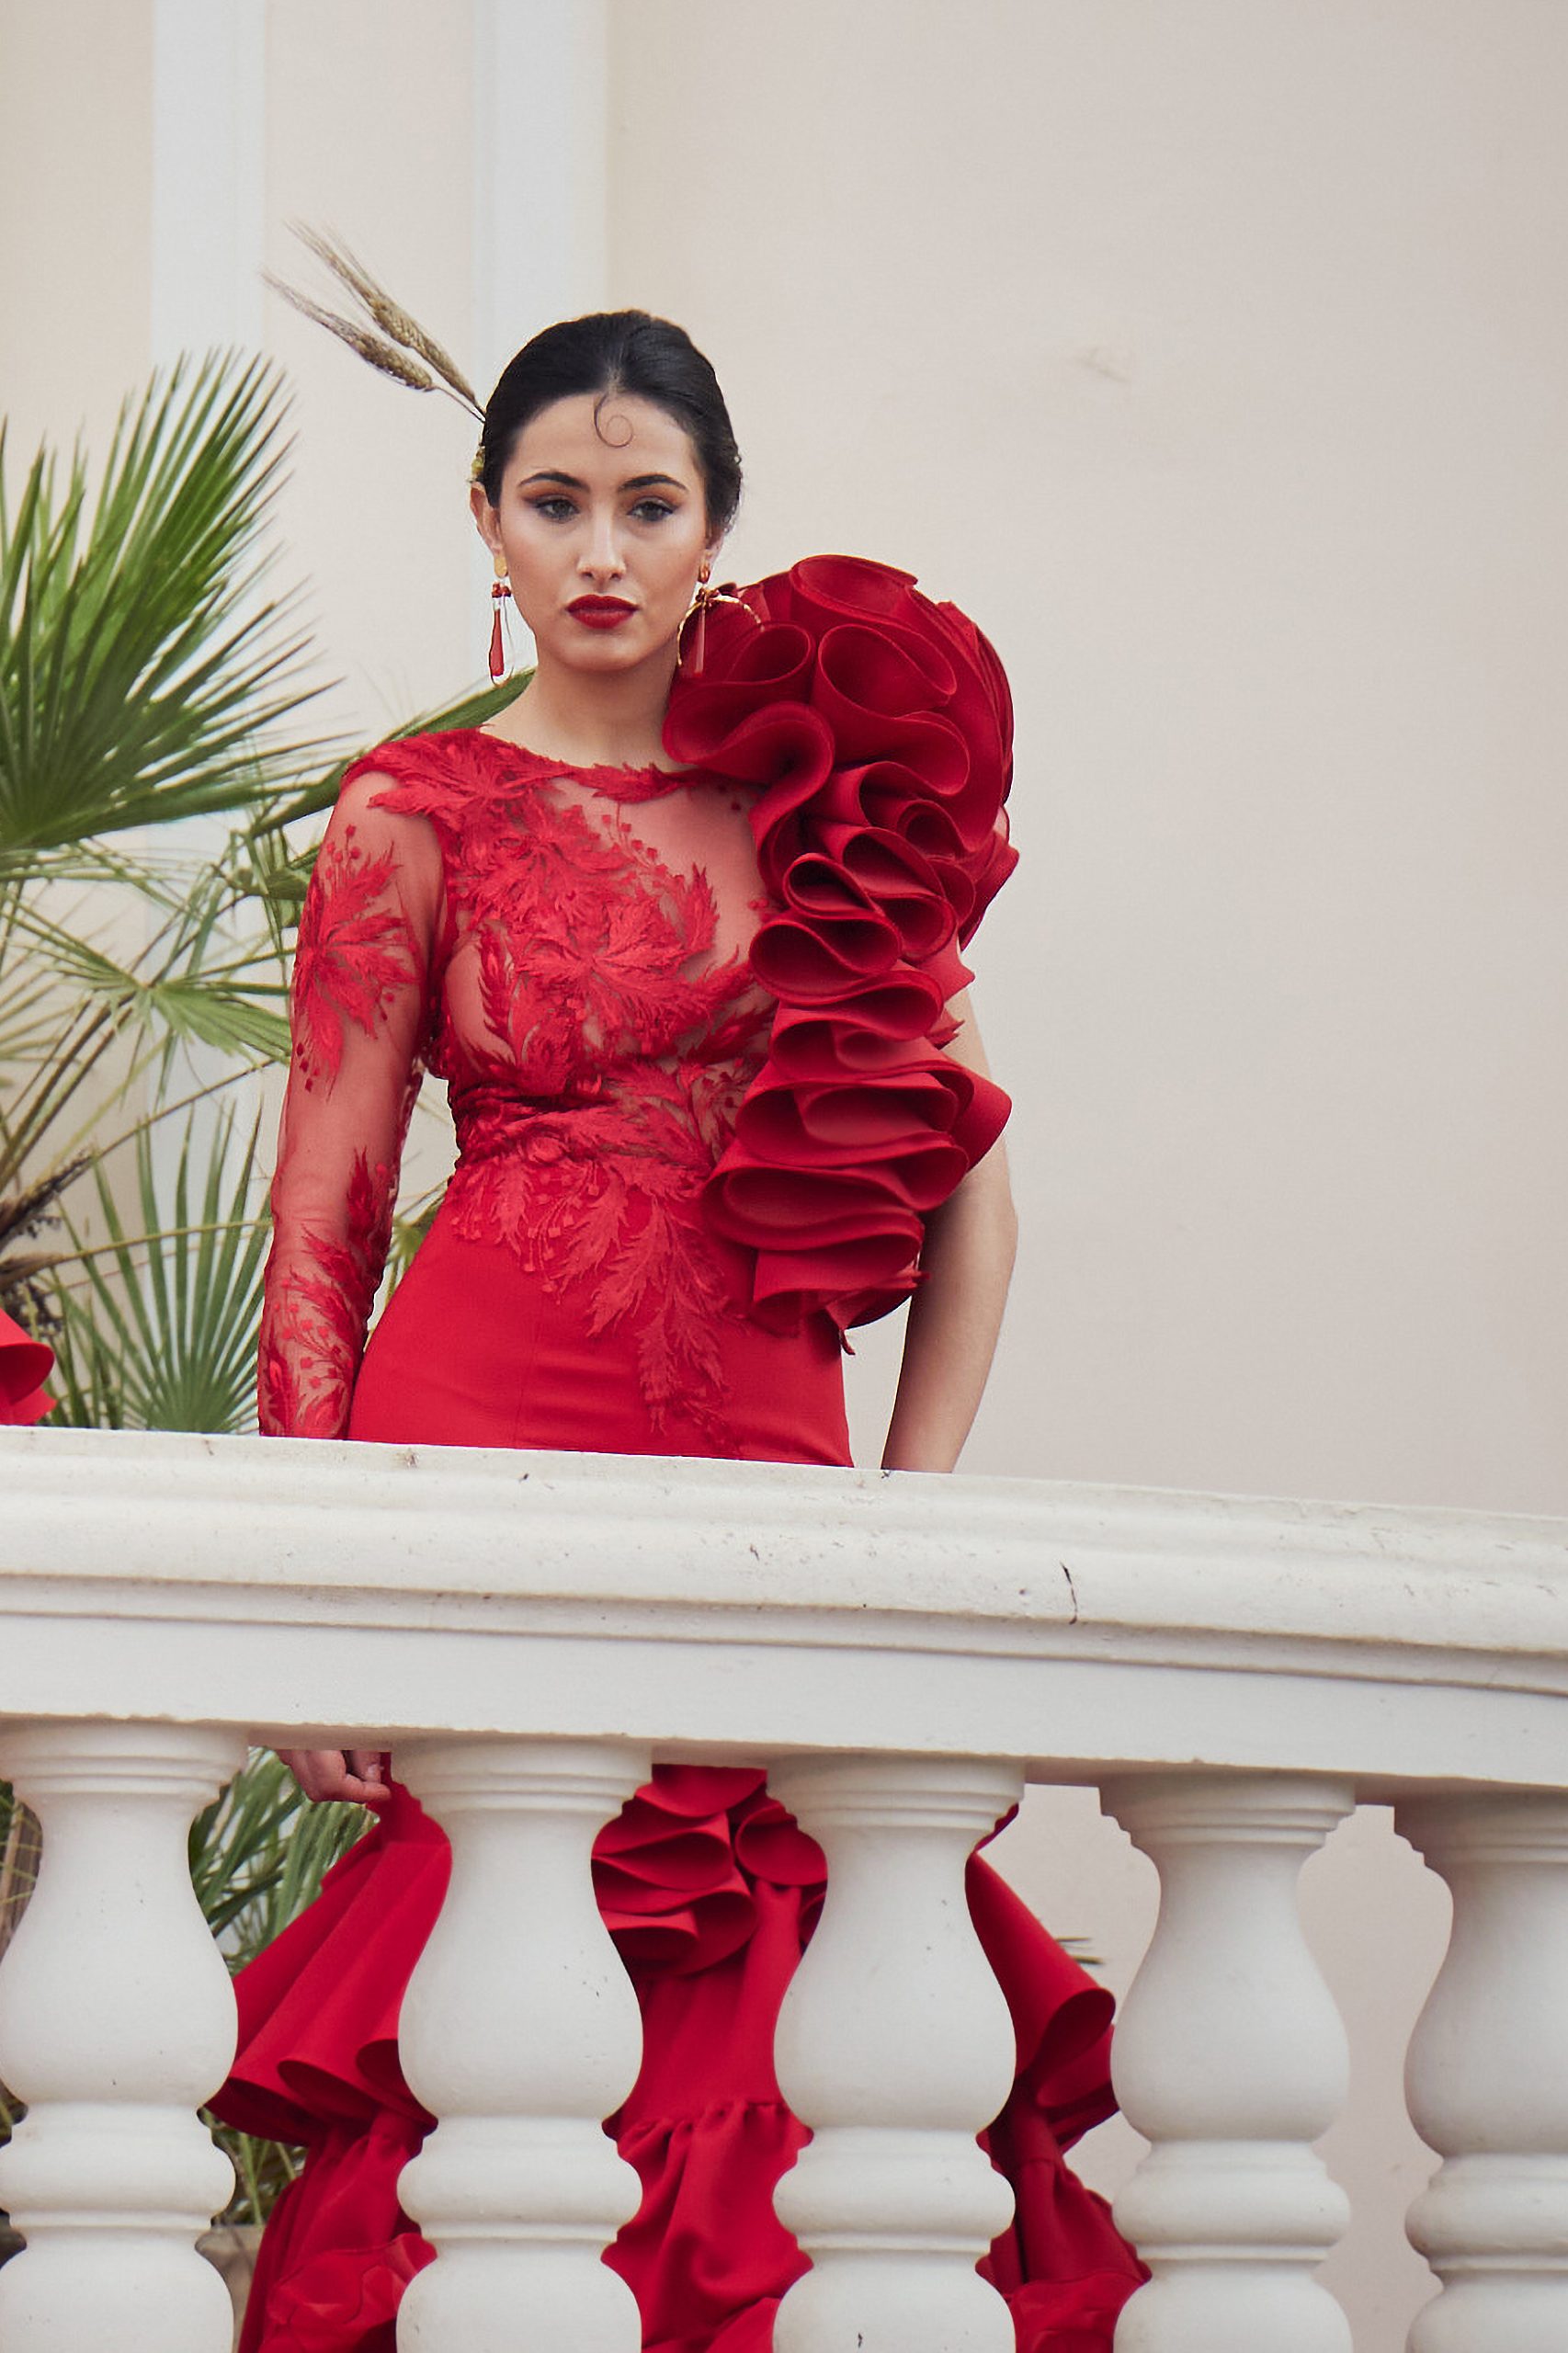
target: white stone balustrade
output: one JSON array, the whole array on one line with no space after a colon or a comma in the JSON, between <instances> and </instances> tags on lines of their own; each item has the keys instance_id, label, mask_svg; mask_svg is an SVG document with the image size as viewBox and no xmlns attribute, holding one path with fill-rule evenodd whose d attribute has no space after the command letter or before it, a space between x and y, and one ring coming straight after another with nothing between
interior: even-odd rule
<instances>
[{"instance_id":1,"label":"white stone balustrade","mask_svg":"<svg viewBox=\"0 0 1568 2353\"><path fill-rule=\"evenodd\" d=\"M234 2012L225 1968L211 1941L188 1879L186 1836L193 1818L244 1760L244 1748L232 1735L197 1728L62 1720L3 1732L0 1769L40 1816L44 1848L36 1893L6 1957L0 1999L0 2077L29 2109L0 2159L0 2200L28 2241L25 2254L0 2268L0 2344L19 2353L77 2353L111 2345L120 2353L214 2353L228 2341L230 2302L218 2274L195 2253L195 2239L232 2192L233 2172L193 2112L221 2085L234 2053Z\"/></svg>"},{"instance_id":2,"label":"white stone balustrade","mask_svg":"<svg viewBox=\"0 0 1568 2353\"><path fill-rule=\"evenodd\" d=\"M973 2268L1011 2216L1012 2196L974 2140L1006 2100L1015 2063L1012 2021L970 1919L964 1886L968 1855L1023 1792L1017 1775L988 1762L858 1758L797 1761L774 1771L773 1790L824 1847L830 1871L823 1920L785 1998L775 2050L781 2090L814 2136L779 2188L776 2209L812 2259L813 2268L785 2296L775 2328L780 2353L1009 2353L1014 2334L1006 2307Z\"/></svg>"},{"instance_id":3,"label":"white stone balustrade","mask_svg":"<svg viewBox=\"0 0 1568 2353\"><path fill-rule=\"evenodd\" d=\"M1413 2353L1562 2353L1568 2312L1568 1801L1562 1794L1420 1799L1400 1807L1398 1826L1453 1889L1454 1926L1448 1957L1412 2040L1406 2068L1410 2113L1422 2135L1446 2160L1410 2215L1410 2234L1446 2287L1418 2317L1410 2340Z\"/></svg>"},{"instance_id":4,"label":"white stone balustrade","mask_svg":"<svg viewBox=\"0 0 1568 2353\"><path fill-rule=\"evenodd\" d=\"M1340 2018L1305 1945L1295 1904L1299 1870L1354 1802L1348 1783L1295 1776L1179 1774L1111 1782L1101 1801L1160 1870L1161 1904L1155 1938L1119 2020L1112 2075L1123 2113L1154 2145L1115 2208L1119 2223L1155 2275L1124 2311L1118 2353L1345 2353L1352 2347L1342 2311L1311 2276L1347 2223L1347 2203L1310 2145L1334 2120L1347 2091L1347 2055Z\"/></svg>"},{"instance_id":5,"label":"white stone balustrade","mask_svg":"<svg viewBox=\"0 0 1568 2353\"><path fill-rule=\"evenodd\" d=\"M1292 1894L1298 1867L1355 1797L1388 1802L1455 1895L1454 1945L1410 2054L1412 2113L1446 2162L1412 2223L1445 2287L1418 2322L1413 2353L1539 2353L1568 2344L1568 1527L1557 1523L796 1469L39 1430L0 1432L0 1763L40 1809L47 1844L40 1894L0 1972L0 2073L31 2106L0 2175L28 2245L0 2272L3 2353L223 2353L228 2316L191 2244L226 2181L192 2114L225 2071L233 2007L183 1875L184 1827L248 1741L385 1743L454 1836L455 1886L404 2018L409 2075L440 2120L405 2188L443 2252L407 2299L402 2342L425 2353L632 2353L636 2317L597 2254L634 2191L597 2124L636 2070L635 2010L591 1904L587 1847L648 1757L761 1762L832 1854L829 1904L779 2029L782 2079L817 2136L779 2196L816 2265L780 2310L780 2353L1004 2353L1006 2315L971 2268L1007 2196L970 2145L1007 2080L1006 2027L961 1905L962 1855L1023 1780L1089 1783L1162 1872L1162 1925L1123 2017L1118 2081L1154 2148L1118 2211L1144 2241L1154 2277L1124 2315L1117 2353L1344 2353L1345 2324L1312 2274L1342 2216L1309 2146L1337 2105L1339 2031L1302 1947Z\"/></svg>"},{"instance_id":6,"label":"white stone balustrade","mask_svg":"<svg viewBox=\"0 0 1568 2353\"><path fill-rule=\"evenodd\" d=\"M401 2197L438 2252L407 2290L398 2325L404 2353L638 2353L642 2335L631 2291L601 2260L603 2247L640 2202L638 2177L604 2133L601 2122L632 2089L642 2052L637 2000L597 1908L590 1869L593 1837L648 1774L648 1753L621 1744L481 1740L400 1745L399 1772L451 1838L454 1872L441 1915L411 1980L399 2025L400 2057L412 2089L441 2122L402 2176Z\"/></svg>"}]
</instances>

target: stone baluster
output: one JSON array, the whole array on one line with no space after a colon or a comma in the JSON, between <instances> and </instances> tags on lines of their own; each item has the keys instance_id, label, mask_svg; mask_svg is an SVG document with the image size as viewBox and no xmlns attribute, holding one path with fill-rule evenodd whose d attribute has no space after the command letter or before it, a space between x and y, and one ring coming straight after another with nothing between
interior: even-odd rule
<instances>
[{"instance_id":1,"label":"stone baluster","mask_svg":"<svg viewBox=\"0 0 1568 2353\"><path fill-rule=\"evenodd\" d=\"M235 2050L235 2010L230 1982L192 1891L186 1853L189 1822L244 1761L244 1748L228 1733L164 1725L69 1722L17 1728L0 1734L0 1770L40 1818L44 1850L36 1892L0 1969L0 2075L29 2111L0 2157L0 2198L28 2245L0 2271L0 2346L20 2353L228 2353L233 2319L226 2287L194 2243L233 2191L233 2171L194 2111L222 2084Z\"/></svg>"},{"instance_id":2,"label":"stone baluster","mask_svg":"<svg viewBox=\"0 0 1568 2353\"><path fill-rule=\"evenodd\" d=\"M779 2187L776 2208L815 2267L787 2292L775 2324L777 2353L1010 2353L1015 2336L1006 2302L974 2272L977 2260L1011 2215L1011 2191L975 2144L975 2135L1003 2106L1012 2080L1015 2042L1008 2011L971 1925L964 1892L964 1866L971 1848L1020 1794L1020 1778L1006 1765L937 1759L846 1757L790 1761L770 1776L774 1791L825 1848L830 1878L823 1920L785 1998L776 2047L780 2088L815 2136Z\"/></svg>"},{"instance_id":3,"label":"stone baluster","mask_svg":"<svg viewBox=\"0 0 1568 2353\"><path fill-rule=\"evenodd\" d=\"M597 1909L589 1862L594 1836L648 1771L648 1754L624 1743L455 1738L421 1740L398 1746L396 1769L451 1838L454 1866L448 1901L404 1995L399 2052L412 2089L441 2121L401 2177L403 2201L437 2247L438 2259L410 2284L399 2317L399 2353L637 2353L642 2333L631 2291L601 2260L602 2249L639 2204L640 2184L601 2127L631 2089L641 2062L641 2022L635 1994Z\"/></svg>"},{"instance_id":4,"label":"stone baluster","mask_svg":"<svg viewBox=\"0 0 1568 2353\"><path fill-rule=\"evenodd\" d=\"M1154 2146L1115 2204L1118 2224L1137 2245L1154 2276L1126 2306L1116 2338L1120 2353L1350 2353L1351 2338L1342 2309L1312 2276L1347 2222L1347 2202L1310 2147L1335 2116L1346 2094L1347 2059L1343 2025L1303 1938L1296 1901L1300 1868L1354 1803L1349 1785L1318 1778L1194 1773L1120 1779L1106 1787L1101 1802L1159 1868L1162 1898L1155 1937L1119 2017L1113 2051L1114 2081L1124 2113Z\"/></svg>"},{"instance_id":5,"label":"stone baluster","mask_svg":"<svg viewBox=\"0 0 1568 2353\"><path fill-rule=\"evenodd\" d=\"M1413 2324L1410 2353L1561 2353L1568 2342L1568 1802L1562 1794L1504 1793L1416 1800L1397 1809L1397 1826L1452 1889L1455 1919L1449 1951L1412 2040L1405 2070L1410 2113L1417 2129L1445 2162L1411 2210L1408 2233L1445 2286Z\"/></svg>"}]
</instances>

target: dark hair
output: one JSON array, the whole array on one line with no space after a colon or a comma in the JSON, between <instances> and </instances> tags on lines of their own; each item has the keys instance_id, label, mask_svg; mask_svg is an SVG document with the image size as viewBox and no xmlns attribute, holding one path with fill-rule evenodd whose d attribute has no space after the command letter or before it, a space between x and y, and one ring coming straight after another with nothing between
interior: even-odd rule
<instances>
[{"instance_id":1,"label":"dark hair","mask_svg":"<svg viewBox=\"0 0 1568 2353\"><path fill-rule=\"evenodd\" d=\"M662 409L685 429L691 441L702 481L708 523L716 535L727 529L740 502L741 460L722 393L711 365L679 325L638 309L591 314L547 327L527 343L505 369L485 408L478 477L492 506L497 504L505 471L520 431L542 410L560 400L590 393L603 400L618 392L639 397Z\"/></svg>"}]
</instances>

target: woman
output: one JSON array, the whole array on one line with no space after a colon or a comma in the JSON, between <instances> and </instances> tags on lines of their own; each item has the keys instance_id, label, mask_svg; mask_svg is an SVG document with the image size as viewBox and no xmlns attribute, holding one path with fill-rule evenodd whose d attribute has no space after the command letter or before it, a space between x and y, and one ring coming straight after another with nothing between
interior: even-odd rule
<instances>
[{"instance_id":1,"label":"woman","mask_svg":"<svg viewBox=\"0 0 1568 2353\"><path fill-rule=\"evenodd\" d=\"M982 1394L1011 1260L1014 1225L997 1134L1007 1106L985 1075L957 949L1005 872L1009 710L1000 667L970 624L883 567L824 558L734 597L709 585L740 492L739 457L714 374L679 328L628 312L554 326L515 358L488 404L472 496L475 522L539 649L533 679L490 727L386 745L347 775L321 852L298 937L293 1063L280 1142L260 1370L263 1428L286 1434L846 1463L841 1330L915 1293L886 1464L950 1469ZM771 2078L771 2022L821 1897L821 1857L748 1772L663 1768L597 1843L598 1896L643 2004L647 2059L613 2130L644 2181L644 2205L611 2250L660 2353L762 2353L777 2302L803 2262L771 2214L771 2188L804 2137ZM312 1909L241 1977L241 2054L219 2114L311 2148L263 2248L244 2347L391 2347L397 2296L428 2251L396 2207L396 2176L428 2126L395 2065L396 2007L445 1886L446 1843L369 1751L291 1754L309 1795L361 1799L381 1816ZM1103 2211L1061 2167L1051 2126L1080 2131L1105 2112L1106 2002L983 1865L974 1864L971 1906L1019 2020L1020 2082L992 2143L1020 2190L1018 2221L990 2258L1028 2347L1108 2346L1116 2312L1142 2275ZM388 1236L400 1147L421 1065L448 1080L460 1156L433 1228L364 1347ZM700 2203L717 2167L727 2188L722 2243ZM699 2265L666 2253L697 2238Z\"/></svg>"}]
</instances>

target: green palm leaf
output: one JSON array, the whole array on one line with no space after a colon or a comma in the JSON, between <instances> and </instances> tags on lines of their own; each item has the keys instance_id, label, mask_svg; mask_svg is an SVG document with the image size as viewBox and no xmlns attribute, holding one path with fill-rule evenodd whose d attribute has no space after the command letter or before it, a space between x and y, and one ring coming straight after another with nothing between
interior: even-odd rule
<instances>
[{"instance_id":1,"label":"green palm leaf","mask_svg":"<svg viewBox=\"0 0 1568 2353\"><path fill-rule=\"evenodd\" d=\"M268 1750L253 1751L248 1766L194 1822L188 1837L192 1882L206 1917L234 1970L262 1950L314 1896L325 1870L369 1824L369 1813L357 1803L308 1803L287 1768Z\"/></svg>"},{"instance_id":2,"label":"green palm leaf","mask_svg":"<svg viewBox=\"0 0 1568 2353\"><path fill-rule=\"evenodd\" d=\"M144 1126L133 1137L142 1231L128 1234L101 1165L93 1173L108 1242L89 1247L72 1227L73 1250L59 1267L58 1419L69 1424L233 1433L253 1427L254 1367L268 1231L258 1196L256 1125L235 1155L233 1112L202 1115L199 1106L187 1117L169 1202L162 1199L152 1137ZM198 1145L205 1142L205 1167L198 1168Z\"/></svg>"},{"instance_id":3,"label":"green palm leaf","mask_svg":"<svg viewBox=\"0 0 1568 2353\"><path fill-rule=\"evenodd\" d=\"M380 740L392 743L415 734L481 726L515 699L534 674L529 669L514 672L499 683L473 691L386 731ZM253 830L253 835L265 835L290 823L332 809L347 768L364 756L358 751L329 767L279 807L266 813Z\"/></svg>"},{"instance_id":4,"label":"green palm leaf","mask_svg":"<svg viewBox=\"0 0 1568 2353\"><path fill-rule=\"evenodd\" d=\"M46 449L33 460L14 509L3 490L4 436L0 436L0 872L36 870L37 857L107 833L252 803L292 779L321 746L287 743L278 730L310 693L301 676L304 641L285 627L288 607L261 594L267 562L259 543L285 458L281 382L268 363L223 354L180 365L123 410L95 503L80 451L64 472Z\"/></svg>"},{"instance_id":5,"label":"green palm leaf","mask_svg":"<svg viewBox=\"0 0 1568 2353\"><path fill-rule=\"evenodd\" d=\"M199 1041L252 1058L286 1062L289 1051L288 1021L282 1013L257 1000L260 995L280 998L283 985L275 977L260 983L250 978L257 961L252 953L236 956L222 966L185 961L184 968L140 970L78 937L48 926L54 972L72 984L83 1006L95 1002L162 1040Z\"/></svg>"}]
</instances>

